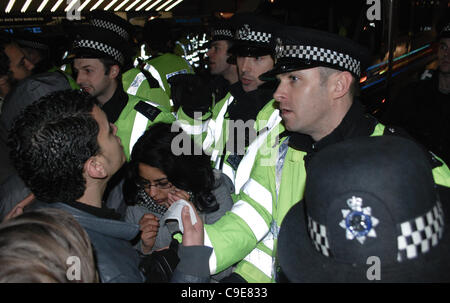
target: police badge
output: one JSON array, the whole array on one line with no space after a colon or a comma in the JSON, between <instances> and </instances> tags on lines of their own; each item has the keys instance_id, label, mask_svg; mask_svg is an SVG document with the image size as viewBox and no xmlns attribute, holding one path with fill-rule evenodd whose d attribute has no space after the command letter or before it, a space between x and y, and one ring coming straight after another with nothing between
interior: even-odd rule
<instances>
[{"instance_id":1,"label":"police badge","mask_svg":"<svg viewBox=\"0 0 450 303\"><path fill-rule=\"evenodd\" d=\"M283 49L283 44L281 39L279 38L276 39L275 56L275 64L277 63L278 59L282 57Z\"/></svg>"},{"instance_id":2,"label":"police badge","mask_svg":"<svg viewBox=\"0 0 450 303\"><path fill-rule=\"evenodd\" d=\"M240 28L238 32L239 32L239 37L237 38L248 40L250 35L251 30L249 24L244 24L242 28Z\"/></svg>"},{"instance_id":3,"label":"police badge","mask_svg":"<svg viewBox=\"0 0 450 303\"><path fill-rule=\"evenodd\" d=\"M377 236L374 228L379 224L379 220L371 215L371 207L362 207L362 199L358 197L352 196L353 197L347 200L347 204L351 210L346 209L342 209L343 220L341 221L339 225L346 230L346 237L348 240L352 240L355 238L363 245L367 237L375 237Z\"/></svg>"}]
</instances>

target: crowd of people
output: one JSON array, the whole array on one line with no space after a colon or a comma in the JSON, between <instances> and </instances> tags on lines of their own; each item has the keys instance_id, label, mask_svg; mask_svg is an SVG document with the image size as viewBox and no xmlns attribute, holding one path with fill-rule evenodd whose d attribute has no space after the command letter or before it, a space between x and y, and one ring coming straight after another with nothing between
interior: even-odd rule
<instances>
[{"instance_id":1,"label":"crowd of people","mask_svg":"<svg viewBox=\"0 0 450 303\"><path fill-rule=\"evenodd\" d=\"M450 72L450 22L438 34L438 69L430 83L415 87L417 99L404 110L406 100L395 104L382 123L367 113L360 99L359 79L369 64L368 50L349 39L327 32L283 24L266 17L245 13L212 25L208 54L209 74L198 73L175 52L165 19L149 20L142 31L150 59L135 59L133 51L134 26L115 14L96 10L72 30L72 46L63 62L70 67L64 71L49 64L44 52L34 51L16 36L2 38L0 48L0 92L4 98L0 119L0 160L0 282L160 282L189 283L354 282L450 282L450 227L449 222L450 184L448 127ZM368 259L375 257L382 266L369 275ZM67 259L75 256L82 267L73 269Z\"/></svg>"}]
</instances>

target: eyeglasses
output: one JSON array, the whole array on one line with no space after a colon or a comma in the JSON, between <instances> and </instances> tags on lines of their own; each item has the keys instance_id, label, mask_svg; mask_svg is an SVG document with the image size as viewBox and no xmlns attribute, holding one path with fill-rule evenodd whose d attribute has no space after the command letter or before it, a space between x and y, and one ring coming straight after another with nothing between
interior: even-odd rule
<instances>
[{"instance_id":1,"label":"eyeglasses","mask_svg":"<svg viewBox=\"0 0 450 303\"><path fill-rule=\"evenodd\" d=\"M152 186L153 186L159 189L167 189L171 187L172 185L167 179L167 178L160 180L157 183L153 184L147 180L142 178L139 178L136 183L136 185L140 188L147 189L145 190L150 190Z\"/></svg>"}]
</instances>

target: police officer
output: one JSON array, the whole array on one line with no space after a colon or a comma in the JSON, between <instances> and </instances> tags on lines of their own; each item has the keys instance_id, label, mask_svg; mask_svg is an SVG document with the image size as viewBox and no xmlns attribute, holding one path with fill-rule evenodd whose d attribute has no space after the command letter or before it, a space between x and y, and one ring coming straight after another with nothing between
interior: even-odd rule
<instances>
[{"instance_id":1,"label":"police officer","mask_svg":"<svg viewBox=\"0 0 450 303\"><path fill-rule=\"evenodd\" d=\"M213 28L211 34L211 40L209 44L209 48L206 54L208 57L208 63L209 71L212 76L211 84L212 84L214 96L214 100L218 101L224 98L230 87L230 86L239 81L236 65L228 62L231 56L228 50L232 47L235 33L231 22L222 21L216 24Z\"/></svg>"},{"instance_id":2,"label":"police officer","mask_svg":"<svg viewBox=\"0 0 450 303\"><path fill-rule=\"evenodd\" d=\"M438 65L438 69L427 73L430 77L409 83L402 89L397 97L392 100L384 117L385 121L405 128L413 137L448 163L450 160L450 141L447 136L450 132L450 121L448 118L450 114L450 104L448 101L450 98L450 23L448 23L440 32L437 38L438 46L437 57Z\"/></svg>"},{"instance_id":3,"label":"police officer","mask_svg":"<svg viewBox=\"0 0 450 303\"><path fill-rule=\"evenodd\" d=\"M232 210L220 220L220 224L206 225L204 244L213 248L209 262L211 274L216 273L244 258L237 266L236 272L249 282L267 282L274 281L276 277L276 250L279 227L289 209L303 197L306 173L305 167L314 153L332 144L356 137L395 134L395 130L386 128L374 118L365 113L355 94L367 52L353 41L331 34L315 30L291 27L284 28L277 46L276 63L275 67L260 78L276 77L280 81L274 97L278 104L284 126L290 133L279 140L273 137L268 137L272 142L263 146L258 152L250 178L242 188L239 195L240 200L235 203ZM444 187L450 187L450 172L445 163L429 156L435 182Z\"/></svg>"},{"instance_id":4,"label":"police officer","mask_svg":"<svg viewBox=\"0 0 450 303\"><path fill-rule=\"evenodd\" d=\"M151 91L152 102L126 93L123 89L121 79L122 69L129 61L129 53L128 42L121 34L127 31L112 20L97 22L103 26L90 25L77 28L77 34L73 43L73 48L68 58L73 59L73 68L77 75L76 80L82 90L96 97L107 115L109 121L116 124L118 128L117 135L121 138L127 159L134 144L149 124L156 122L172 122L174 118L171 113L159 104L168 102L168 98L160 88Z\"/></svg>"},{"instance_id":5,"label":"police officer","mask_svg":"<svg viewBox=\"0 0 450 303\"><path fill-rule=\"evenodd\" d=\"M193 69L185 59L172 53L172 42L171 38L170 25L166 20L159 19L148 21L145 25L143 32L147 48L151 55L150 59L142 63L140 67L134 68L126 72L123 79L124 87L128 93L139 96L146 97L148 89L158 87L164 90L170 99L171 94L170 87L168 83L168 79L177 74L194 73ZM167 107L171 105L159 103Z\"/></svg>"},{"instance_id":6,"label":"police officer","mask_svg":"<svg viewBox=\"0 0 450 303\"><path fill-rule=\"evenodd\" d=\"M273 106L272 96L274 91L274 84L262 81L258 77L272 68L274 63L274 45L275 37L273 33L280 25L274 22L270 22L262 17L251 14L242 14L234 19L237 25L236 37L229 51L232 55L231 60L236 62L240 80L231 86L227 95L210 109L207 98L201 97L202 84L195 83L195 77L183 76L174 77L173 86L174 91L182 90L185 84L192 80L191 86L195 86L195 89L178 98L178 92L173 97L175 103L180 103L181 107L178 111L178 121L185 132L194 135L203 135L203 148L211 153L211 159L213 166L227 175L235 185L235 193L239 193L239 189L247 180L254 162L254 156L261 140L280 120L278 113ZM238 128L240 121L242 130Z\"/></svg>"}]
</instances>

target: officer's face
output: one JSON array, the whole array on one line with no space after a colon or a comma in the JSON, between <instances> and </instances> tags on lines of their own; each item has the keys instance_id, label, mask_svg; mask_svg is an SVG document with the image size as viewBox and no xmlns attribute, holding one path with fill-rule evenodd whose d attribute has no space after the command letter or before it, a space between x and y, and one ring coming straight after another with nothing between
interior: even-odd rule
<instances>
[{"instance_id":1,"label":"officer's face","mask_svg":"<svg viewBox=\"0 0 450 303\"><path fill-rule=\"evenodd\" d=\"M228 47L228 43L224 40L219 40L217 41L213 41L207 53L209 59L209 63L210 73L213 75L221 75L225 74L228 69L230 68L230 64L226 63L229 56L227 53Z\"/></svg>"},{"instance_id":2,"label":"officer's face","mask_svg":"<svg viewBox=\"0 0 450 303\"><path fill-rule=\"evenodd\" d=\"M317 141L329 132L330 124L330 113L333 109L331 98L328 97L329 83L321 84L321 79L318 67L309 69L299 70L278 75L277 77L280 81L278 88L274 94L274 98L279 104L280 112L286 128L290 131L298 132L312 136Z\"/></svg>"},{"instance_id":3,"label":"officer's face","mask_svg":"<svg viewBox=\"0 0 450 303\"><path fill-rule=\"evenodd\" d=\"M4 50L10 61L9 69L12 73L12 80L21 80L26 78L31 75L34 64L29 61L25 56L22 50L15 44L9 44L5 46Z\"/></svg>"},{"instance_id":4,"label":"officer's face","mask_svg":"<svg viewBox=\"0 0 450 303\"><path fill-rule=\"evenodd\" d=\"M450 38L442 38L440 40L438 52L438 56L439 68L440 72L444 73L445 74L450 74Z\"/></svg>"},{"instance_id":5,"label":"officer's face","mask_svg":"<svg viewBox=\"0 0 450 303\"><path fill-rule=\"evenodd\" d=\"M237 57L237 63L239 74L239 79L241 80L243 89L246 93L257 89L260 84L264 83L258 77L262 74L272 69L274 65L274 62L270 55L264 55L266 56L254 57Z\"/></svg>"},{"instance_id":6,"label":"officer's face","mask_svg":"<svg viewBox=\"0 0 450 303\"><path fill-rule=\"evenodd\" d=\"M99 102L103 104L109 100L114 93L116 86L116 81L114 71L119 67L115 66L111 67L110 72L105 75L105 68L103 64L99 59L82 58L74 59L73 67L77 75L76 81L82 90L97 98Z\"/></svg>"}]
</instances>

